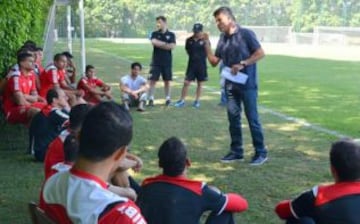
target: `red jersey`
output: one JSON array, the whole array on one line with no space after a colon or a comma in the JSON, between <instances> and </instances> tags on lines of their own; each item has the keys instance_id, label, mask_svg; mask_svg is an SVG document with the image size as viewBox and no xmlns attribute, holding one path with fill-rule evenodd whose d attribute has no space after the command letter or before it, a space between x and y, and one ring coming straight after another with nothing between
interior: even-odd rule
<instances>
[{"instance_id":1,"label":"red jersey","mask_svg":"<svg viewBox=\"0 0 360 224\"><path fill-rule=\"evenodd\" d=\"M98 87L102 87L104 84L104 82L100 79L96 77L91 78L85 77L84 77L80 79L78 85L77 84L77 89L82 90L86 93L85 94L84 98L88 101L94 103L98 103L98 100L93 98L93 97L88 90L89 88L91 89L95 89Z\"/></svg>"},{"instance_id":2,"label":"red jersey","mask_svg":"<svg viewBox=\"0 0 360 224\"><path fill-rule=\"evenodd\" d=\"M44 185L41 195L44 203L43 208L46 213L54 220L58 223L70 224L71 223L88 223L111 224L147 224L140 212L139 208L130 200L110 192L107 188L107 183L103 181L98 177L86 172L72 168L70 171L59 172L48 179Z\"/></svg>"},{"instance_id":3,"label":"red jersey","mask_svg":"<svg viewBox=\"0 0 360 224\"><path fill-rule=\"evenodd\" d=\"M41 86L40 93L39 91L40 96L45 97L48 91L49 90L53 88L55 84L59 84L59 86L61 82L65 80L65 70L61 70L57 69L55 65L51 64L52 65L47 66L45 70L41 73L40 78L40 82Z\"/></svg>"},{"instance_id":4,"label":"red jersey","mask_svg":"<svg viewBox=\"0 0 360 224\"><path fill-rule=\"evenodd\" d=\"M5 113L9 112L11 109L18 106L15 102L13 98L14 93L19 91L25 95L30 95L32 91L36 91L36 79L34 74L32 73L27 74L29 75L23 75L21 72L20 75L14 75L9 77L7 83L4 94L4 109Z\"/></svg>"},{"instance_id":5,"label":"red jersey","mask_svg":"<svg viewBox=\"0 0 360 224\"><path fill-rule=\"evenodd\" d=\"M64 153L64 142L67 136L70 134L68 130L65 130L61 132L59 136L52 141L49 145L47 150L44 162L44 166L45 178L46 179L51 176L52 172L52 167L56 164L60 162L63 162L65 158Z\"/></svg>"}]
</instances>

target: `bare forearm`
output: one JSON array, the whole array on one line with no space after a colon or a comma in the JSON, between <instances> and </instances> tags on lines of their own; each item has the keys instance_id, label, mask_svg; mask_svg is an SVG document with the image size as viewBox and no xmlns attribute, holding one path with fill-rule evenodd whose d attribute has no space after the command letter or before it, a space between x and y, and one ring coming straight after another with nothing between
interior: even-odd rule
<instances>
[{"instance_id":1,"label":"bare forearm","mask_svg":"<svg viewBox=\"0 0 360 224\"><path fill-rule=\"evenodd\" d=\"M265 54L262 48L260 48L254 52L249 58L243 61L244 63L245 61L245 65L250 65L255 63L259 60L263 58L265 55Z\"/></svg>"},{"instance_id":2,"label":"bare forearm","mask_svg":"<svg viewBox=\"0 0 360 224\"><path fill-rule=\"evenodd\" d=\"M124 93L131 94L133 92L130 88L125 85L121 84L120 87L121 91Z\"/></svg>"},{"instance_id":3,"label":"bare forearm","mask_svg":"<svg viewBox=\"0 0 360 224\"><path fill-rule=\"evenodd\" d=\"M215 67L216 66L217 66L220 61L220 58L217 57L213 54L209 40L206 40L206 44L205 47L208 60L211 65Z\"/></svg>"}]
</instances>

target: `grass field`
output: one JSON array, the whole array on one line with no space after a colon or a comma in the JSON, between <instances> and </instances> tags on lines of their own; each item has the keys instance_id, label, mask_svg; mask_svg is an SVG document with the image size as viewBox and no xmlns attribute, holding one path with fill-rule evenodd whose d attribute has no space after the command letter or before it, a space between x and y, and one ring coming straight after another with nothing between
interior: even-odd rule
<instances>
[{"instance_id":1,"label":"grass field","mask_svg":"<svg viewBox=\"0 0 360 224\"><path fill-rule=\"evenodd\" d=\"M332 180L328 170L328 151L330 144L336 137L321 133L295 123L285 121L264 111L260 111L270 158L269 162L260 167L251 167L247 164L253 152L246 122L244 124L246 163L224 164L217 162L228 151L229 137L225 109L217 106L219 100L217 68L209 68L210 80L207 84L208 88L204 92L201 108L197 110L190 107L180 109L163 107L163 91L160 84L156 94L158 98L156 107L143 113L132 112L134 120L134 137L131 147L132 152L142 157L145 163L143 171L134 177L140 181L145 177L156 174L160 171L157 167L156 152L162 141L171 136L178 136L187 143L192 163L189 173L190 177L202 180L219 187L221 190L241 193L249 202L249 211L235 216L238 223L270 224L282 222L273 214L274 205L281 199L292 197L320 182L328 182ZM359 63L297 58L278 56L267 56L260 64L260 104L286 114L305 119L310 122L355 137L359 134L357 112L360 108L357 76L360 69ZM27 141L26 131L19 126L9 126L2 123L0 138L0 223L30 223L25 203L37 199L42 177L42 164L33 162L29 156L24 154ZM137 60L148 66L151 53L150 45L125 45L89 40L87 44L87 62L95 65L101 78L116 86L121 75L129 71L129 61ZM173 100L178 99L187 59L182 47L178 47L174 53L174 69L176 77L173 90ZM187 102L193 101L193 87ZM120 93L115 89L115 94L119 100Z\"/></svg>"}]
</instances>

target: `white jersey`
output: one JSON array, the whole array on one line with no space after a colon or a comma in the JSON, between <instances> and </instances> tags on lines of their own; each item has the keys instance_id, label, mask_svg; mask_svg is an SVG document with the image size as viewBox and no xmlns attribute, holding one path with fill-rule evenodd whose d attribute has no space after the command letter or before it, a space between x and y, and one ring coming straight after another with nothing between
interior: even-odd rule
<instances>
[{"instance_id":1,"label":"white jersey","mask_svg":"<svg viewBox=\"0 0 360 224\"><path fill-rule=\"evenodd\" d=\"M120 81L123 85L125 85L132 90L135 91L139 89L145 84L146 84L147 80L143 77L139 75L134 79L130 76L132 75L127 75L123 77L122 77Z\"/></svg>"},{"instance_id":2,"label":"white jersey","mask_svg":"<svg viewBox=\"0 0 360 224\"><path fill-rule=\"evenodd\" d=\"M45 184L43 190L42 195L45 205L44 209L47 214L59 223L70 223L93 224L99 223L104 224L112 223L113 224L146 224L138 208L132 201L111 192L107 188L107 183L106 183L97 177L83 171L74 169L68 171L59 172L48 179ZM103 216L104 210L114 203L119 204L113 208L107 211L107 215ZM121 222L110 221L112 220L121 220Z\"/></svg>"}]
</instances>

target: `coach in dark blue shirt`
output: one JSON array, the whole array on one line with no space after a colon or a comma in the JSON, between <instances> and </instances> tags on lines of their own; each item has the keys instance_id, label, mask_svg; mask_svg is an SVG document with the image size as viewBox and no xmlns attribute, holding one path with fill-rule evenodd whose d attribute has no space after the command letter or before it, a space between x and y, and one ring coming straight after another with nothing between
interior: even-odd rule
<instances>
[{"instance_id":1,"label":"coach in dark blue shirt","mask_svg":"<svg viewBox=\"0 0 360 224\"><path fill-rule=\"evenodd\" d=\"M265 147L262 129L259 119L257 108L257 73L256 62L264 57L264 52L253 31L241 27L237 24L230 8L226 7L221 7L213 13L219 30L222 32L214 56L211 50L209 40L207 45L208 59L211 64L215 66L222 60L224 66L230 67L233 75L240 71L248 75L247 83L241 84L226 80L225 85L225 89L228 100L227 110L228 110L229 127L231 138L231 145L230 152L220 160L223 162L230 162L243 160L243 146L241 124L241 117L242 103L244 106L244 110L248 121L255 150L255 154L252 159L251 165L262 165L267 159L267 151Z\"/></svg>"},{"instance_id":2,"label":"coach in dark blue shirt","mask_svg":"<svg viewBox=\"0 0 360 224\"><path fill-rule=\"evenodd\" d=\"M149 106L153 106L154 102L154 91L156 83L161 75L164 82L164 87L167 107L170 103L170 82L172 79L172 51L176 45L176 41L175 34L169 31L167 27L167 21L164 16L160 16L156 18L157 26L158 30L152 33L150 38L153 46L153 50L151 66L150 75L151 73L150 79L149 102Z\"/></svg>"}]
</instances>

